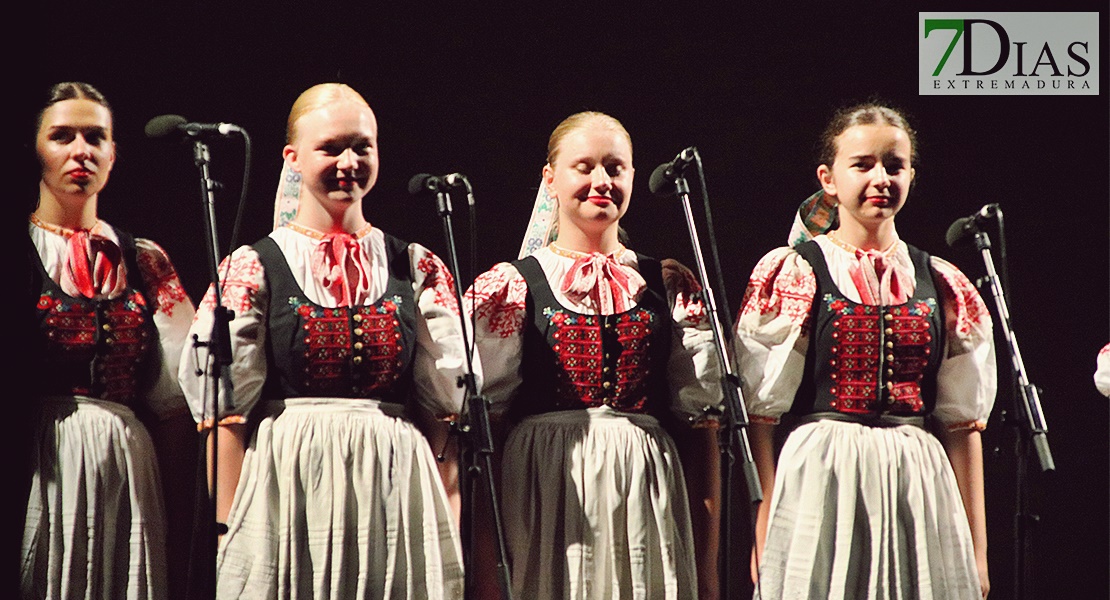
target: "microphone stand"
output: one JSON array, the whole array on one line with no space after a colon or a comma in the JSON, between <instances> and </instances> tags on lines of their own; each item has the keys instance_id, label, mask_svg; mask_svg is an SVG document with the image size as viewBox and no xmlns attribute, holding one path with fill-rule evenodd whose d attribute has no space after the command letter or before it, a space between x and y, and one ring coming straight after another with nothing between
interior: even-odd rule
<instances>
[{"instance_id":1,"label":"microphone stand","mask_svg":"<svg viewBox=\"0 0 1110 600\"><path fill-rule=\"evenodd\" d=\"M990 250L992 245L987 234L976 227L975 244L982 256L987 272L986 279L990 286L1011 359L1011 365L1021 403L1015 418L1018 429L1015 440L1016 466L1016 509L1014 523L1015 550L1014 573L1015 582L1014 599L1019 600L1025 597L1025 587L1031 571L1026 566L1030 527L1037 522L1038 516L1028 513L1028 500L1025 488L1030 444L1035 452L1042 472L1054 471L1055 467L1047 439L1047 427L1041 407L1038 388L1029 382L1015 334L1012 328L1008 307Z\"/></svg>"},{"instance_id":2,"label":"microphone stand","mask_svg":"<svg viewBox=\"0 0 1110 600\"><path fill-rule=\"evenodd\" d=\"M463 441L460 445L460 482L462 522L462 536L464 540L465 596L468 600L477 600L473 566L474 506L476 487L475 476L481 476L485 480L494 528L498 577L503 599L512 600L512 595L500 509L493 477L492 458L494 447L490 424L488 399L477 392L472 356L463 309L463 296L459 279L454 277L454 289L459 310L461 333L466 361L466 372L458 384L466 388L463 414L457 429ZM435 189L437 211L442 218L450 270L459 274L458 262L451 218L452 210L449 194L441 189Z\"/></svg>"},{"instance_id":3,"label":"microphone stand","mask_svg":"<svg viewBox=\"0 0 1110 600\"><path fill-rule=\"evenodd\" d=\"M212 382L211 404L209 409L213 419L213 426L209 434L211 441L210 450L205 449L211 459L207 468L210 478L210 519L206 551L211 552L211 561L205 586L208 590L207 598L216 598L216 558L219 536L227 532L226 524L218 522L216 508L218 477L218 446L219 382L225 379L225 387L230 394L232 387L226 367L231 364L231 353L229 324L233 314L221 302L222 295L218 270L219 259L215 212L215 194L218 184L210 178L208 166L210 159L207 145L201 139L193 138L194 161L199 170L201 178L201 188L206 234L205 241L213 289L217 303L214 309L214 318L210 341L203 343L195 333L193 339L194 353L197 348L207 347L210 359L205 362L210 365Z\"/></svg>"},{"instance_id":4,"label":"microphone stand","mask_svg":"<svg viewBox=\"0 0 1110 600\"><path fill-rule=\"evenodd\" d=\"M740 380L732 371L724 341L725 337L709 281L701 246L692 212L689 195L690 189L684 175L679 173L675 180L675 191L682 203L690 235L700 279L703 283L703 294L712 330L719 363L723 374L721 381L724 403L724 409L718 439L719 450L722 456L721 507L719 566L719 581L721 598L728 598L731 585L731 574L732 528L731 523L732 503L732 470L738 455L741 461L750 500L754 506L762 502L763 494L747 435L748 419L745 407L741 399ZM694 154L700 171L701 167L700 156Z\"/></svg>"}]
</instances>

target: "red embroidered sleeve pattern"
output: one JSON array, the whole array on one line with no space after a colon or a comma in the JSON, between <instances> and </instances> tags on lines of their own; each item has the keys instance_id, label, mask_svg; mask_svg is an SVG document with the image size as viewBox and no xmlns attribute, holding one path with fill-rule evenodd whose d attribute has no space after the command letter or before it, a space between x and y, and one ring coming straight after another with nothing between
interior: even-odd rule
<instances>
[{"instance_id":1,"label":"red embroidered sleeve pattern","mask_svg":"<svg viewBox=\"0 0 1110 600\"><path fill-rule=\"evenodd\" d=\"M524 278L513 268L507 266L497 267L478 277L471 289L467 291L464 301L468 306L474 306L476 320L487 322L486 328L490 333L502 338L512 337L522 331L524 317L526 310L527 285Z\"/></svg>"},{"instance_id":2,"label":"red embroidered sleeve pattern","mask_svg":"<svg viewBox=\"0 0 1110 600\"><path fill-rule=\"evenodd\" d=\"M664 259L661 261L664 284L667 289L673 296L676 307L680 307L685 314L685 324L694 327L698 327L704 324L708 318L706 306L698 293L703 289L691 270L684 265L672 259Z\"/></svg>"},{"instance_id":3,"label":"red embroidered sleeve pattern","mask_svg":"<svg viewBox=\"0 0 1110 600\"><path fill-rule=\"evenodd\" d=\"M804 333L808 330L810 314L817 284L815 275L811 271L804 273L800 270L785 268L787 254L772 254L764 257L754 269L745 292L741 307L740 318L754 313L763 316L774 314L785 316L792 322L800 326Z\"/></svg>"},{"instance_id":4,"label":"red embroidered sleeve pattern","mask_svg":"<svg viewBox=\"0 0 1110 600\"><path fill-rule=\"evenodd\" d=\"M416 269L425 276L422 284L425 289L432 288L435 294L435 303L449 310L456 315L460 314L455 292L455 282L453 276L442 261L436 255L429 253L417 261Z\"/></svg>"},{"instance_id":5,"label":"red embroidered sleeve pattern","mask_svg":"<svg viewBox=\"0 0 1110 600\"><path fill-rule=\"evenodd\" d=\"M247 312L253 305L253 297L259 290L264 277L263 270L257 254L253 250L246 252L237 252L232 256L229 270L227 257L222 261L218 269L222 280L223 304L232 310L242 314ZM214 291L210 286L201 303L201 309L210 312L215 309Z\"/></svg>"},{"instance_id":6,"label":"red embroidered sleeve pattern","mask_svg":"<svg viewBox=\"0 0 1110 600\"><path fill-rule=\"evenodd\" d=\"M977 289L962 272L953 268L950 272L945 269L938 270L947 286L940 286L944 299L945 310L950 317L955 316L955 326L949 325L960 337L966 337L991 319L990 314Z\"/></svg>"},{"instance_id":7,"label":"red embroidered sleeve pattern","mask_svg":"<svg viewBox=\"0 0 1110 600\"><path fill-rule=\"evenodd\" d=\"M164 250L154 242L140 238L137 242L137 259L142 276L156 303L157 310L172 317L174 307L187 300L187 295L173 266Z\"/></svg>"}]
</instances>

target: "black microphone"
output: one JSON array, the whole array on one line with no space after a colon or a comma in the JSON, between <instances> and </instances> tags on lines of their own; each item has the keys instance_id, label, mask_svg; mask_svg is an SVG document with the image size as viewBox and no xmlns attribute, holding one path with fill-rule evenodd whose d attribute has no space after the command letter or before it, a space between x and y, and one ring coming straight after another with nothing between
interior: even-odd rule
<instances>
[{"instance_id":1,"label":"black microphone","mask_svg":"<svg viewBox=\"0 0 1110 600\"><path fill-rule=\"evenodd\" d=\"M456 188L465 187L470 197L470 185L465 175L458 173L453 173L443 176L436 176L425 173L414 175L410 180L408 186L408 190L410 194L417 195L424 192L437 192L448 193ZM473 204L472 198L468 197L469 204Z\"/></svg>"},{"instance_id":2,"label":"black microphone","mask_svg":"<svg viewBox=\"0 0 1110 600\"><path fill-rule=\"evenodd\" d=\"M977 212L969 216L958 219L949 227L946 233L946 242L951 248L969 236L977 232L980 226L999 215L1001 210L997 203L992 203L984 206Z\"/></svg>"},{"instance_id":3,"label":"black microphone","mask_svg":"<svg viewBox=\"0 0 1110 600\"><path fill-rule=\"evenodd\" d=\"M654 170L649 181L649 189L653 194L666 195L674 192L676 179L683 175L684 171L696 160L697 152L694 147L688 147L680 152L672 161L662 164Z\"/></svg>"},{"instance_id":4,"label":"black microphone","mask_svg":"<svg viewBox=\"0 0 1110 600\"><path fill-rule=\"evenodd\" d=\"M243 129L236 125L228 123L204 123L190 122L180 115L167 114L156 117L147 122L145 129L146 136L150 138L160 138L175 134L190 138L208 135L227 136L233 134L243 134Z\"/></svg>"}]
</instances>

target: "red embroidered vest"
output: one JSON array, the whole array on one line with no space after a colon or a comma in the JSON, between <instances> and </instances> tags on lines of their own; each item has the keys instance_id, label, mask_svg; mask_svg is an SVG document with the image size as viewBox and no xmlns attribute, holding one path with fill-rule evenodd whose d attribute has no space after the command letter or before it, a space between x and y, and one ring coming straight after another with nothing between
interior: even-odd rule
<instances>
[{"instance_id":1,"label":"red embroidered vest","mask_svg":"<svg viewBox=\"0 0 1110 600\"><path fill-rule=\"evenodd\" d=\"M48 275L36 251L32 261L36 264L41 291L36 309L40 334L36 350L41 356L36 367L41 369L37 386L43 395L82 395L116 402L136 408L135 400L147 383L158 356L157 330L153 321L153 309L148 304L137 261L134 240L129 234L116 229L128 275L128 285L117 298L96 300L69 296Z\"/></svg>"},{"instance_id":2,"label":"red embroidered vest","mask_svg":"<svg viewBox=\"0 0 1110 600\"><path fill-rule=\"evenodd\" d=\"M396 403L405 403L411 379L412 359L416 338L415 312L407 244L386 234L386 247L389 264L389 277L383 297L373 305L329 308L311 302L297 284L281 250L271 238L264 238L254 245L264 269L271 298L268 319L267 353L269 366L263 397L274 399L311 396L347 398L373 398Z\"/></svg>"},{"instance_id":3,"label":"red embroidered vest","mask_svg":"<svg viewBox=\"0 0 1110 600\"><path fill-rule=\"evenodd\" d=\"M909 252L915 268L915 291L906 303L893 306L862 305L848 300L834 284L820 247L812 240L794 248L812 267L817 280L817 290L810 319L810 343L806 360L805 375L791 410L793 414L832 412L863 417L886 414L898 416L921 416L930 414L935 404L935 380L944 346L944 321L929 261L929 255L911 246Z\"/></svg>"},{"instance_id":4,"label":"red embroidered vest","mask_svg":"<svg viewBox=\"0 0 1110 600\"><path fill-rule=\"evenodd\" d=\"M534 414L607 405L619 411L660 414L669 396L666 377L666 366L670 348L671 322L669 309L665 299L659 262L639 255L640 269L648 284L637 305L628 311L612 315L584 315L567 310L558 303L537 260L531 256L513 263L524 278L528 286L522 365L523 381L519 395L510 409L511 418L517 419Z\"/></svg>"}]
</instances>

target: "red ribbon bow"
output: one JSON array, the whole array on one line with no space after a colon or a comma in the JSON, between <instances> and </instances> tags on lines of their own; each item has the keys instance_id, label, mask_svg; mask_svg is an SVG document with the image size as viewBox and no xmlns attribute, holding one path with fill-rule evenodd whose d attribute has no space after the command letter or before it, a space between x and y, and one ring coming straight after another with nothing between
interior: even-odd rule
<instances>
[{"instance_id":1,"label":"red ribbon bow","mask_svg":"<svg viewBox=\"0 0 1110 600\"><path fill-rule=\"evenodd\" d=\"M603 314L613 314L623 312L630 308L630 303L646 285L645 279L634 269L619 263L613 258L596 252L577 259L565 275L561 287L562 292L573 302L579 303L587 297L592 297L598 310Z\"/></svg>"},{"instance_id":2,"label":"red ribbon bow","mask_svg":"<svg viewBox=\"0 0 1110 600\"><path fill-rule=\"evenodd\" d=\"M352 306L358 290L369 288L370 277L363 267L361 258L362 250L356 239L348 233L333 233L325 236L315 249L312 258L312 271L322 276L321 280L324 287L338 303L338 306Z\"/></svg>"},{"instance_id":3,"label":"red ribbon bow","mask_svg":"<svg viewBox=\"0 0 1110 600\"><path fill-rule=\"evenodd\" d=\"M859 266L851 268L851 277L861 295L861 303L872 305L896 305L905 303L913 287L910 277L893 264L889 264L884 254L877 251L865 251L857 249L855 253Z\"/></svg>"},{"instance_id":4,"label":"red ribbon bow","mask_svg":"<svg viewBox=\"0 0 1110 600\"><path fill-rule=\"evenodd\" d=\"M97 234L93 234L86 230L75 230L68 238L69 256L63 268L61 284L63 289L67 294L89 298L101 296L109 297L122 290L126 282L126 275L121 259L121 252L118 246L109 239Z\"/></svg>"}]
</instances>

